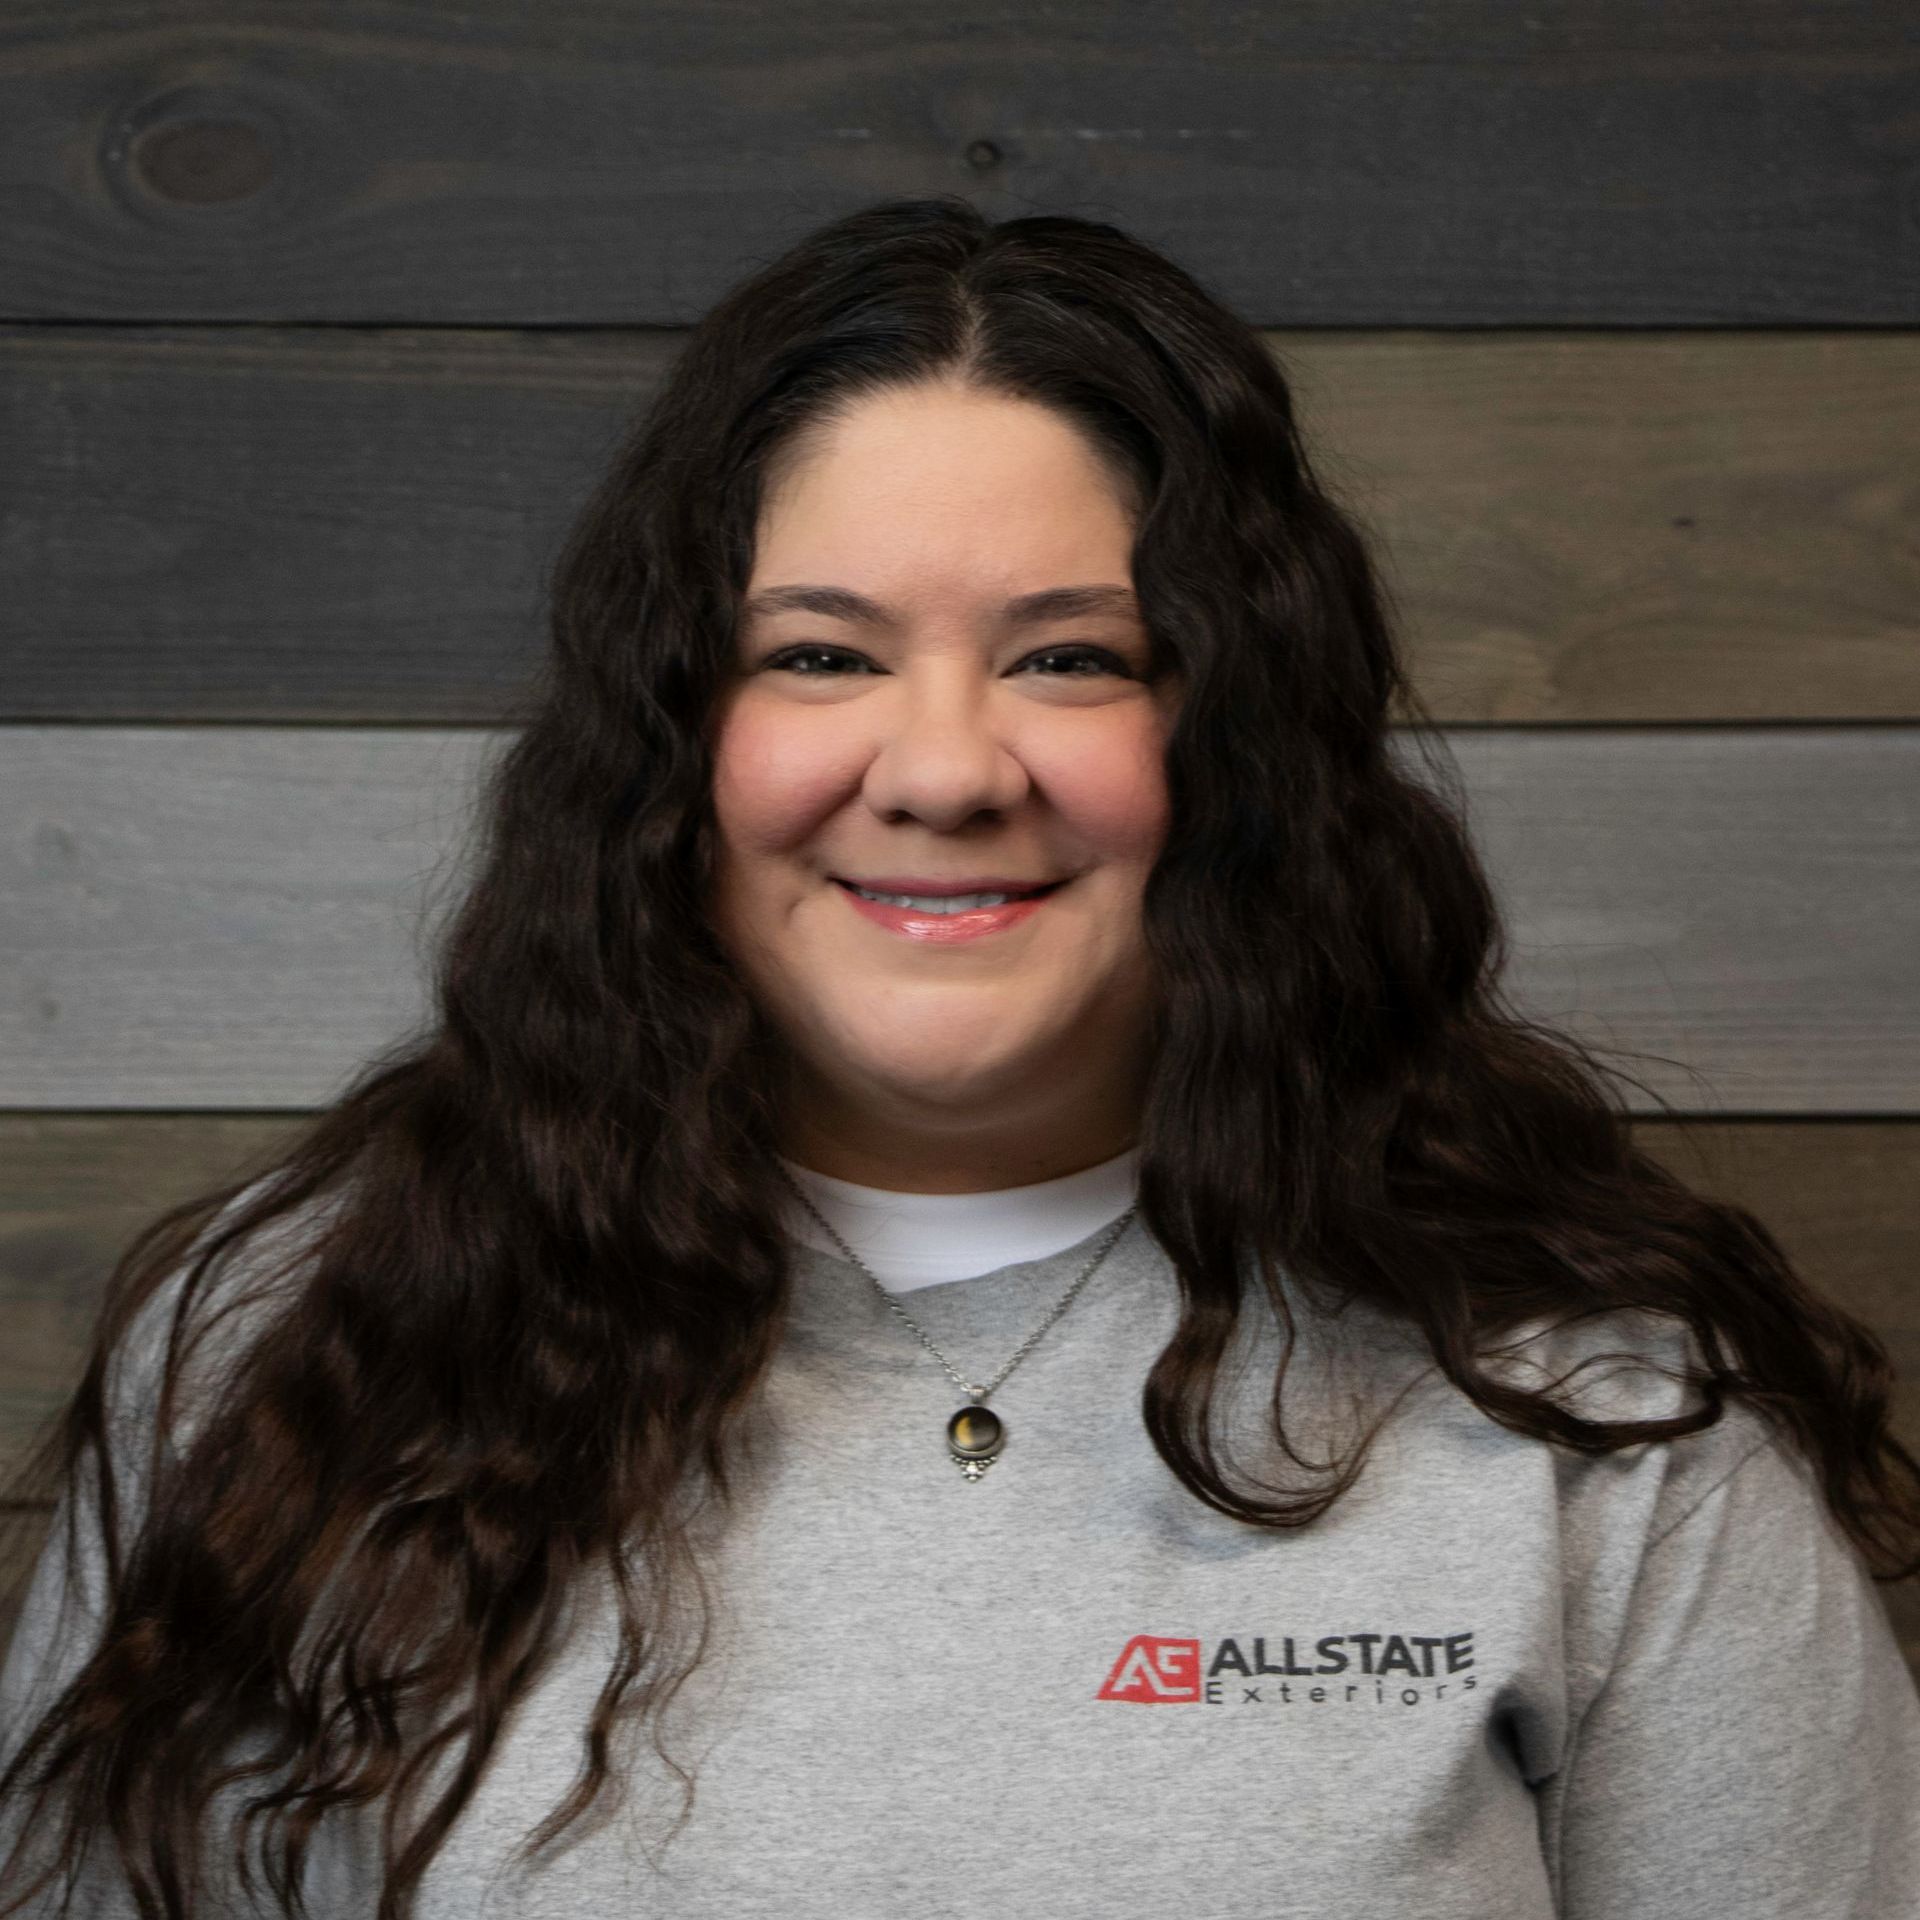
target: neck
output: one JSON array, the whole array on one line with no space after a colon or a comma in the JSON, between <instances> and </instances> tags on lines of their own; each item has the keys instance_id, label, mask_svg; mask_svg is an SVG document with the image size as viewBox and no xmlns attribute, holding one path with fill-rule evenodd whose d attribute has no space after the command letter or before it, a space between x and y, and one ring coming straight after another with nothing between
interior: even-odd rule
<instances>
[{"instance_id":1,"label":"neck","mask_svg":"<svg viewBox=\"0 0 1920 1920\"><path fill-rule=\"evenodd\" d=\"M837 1132L821 1126L796 1123L788 1128L781 1149L793 1163L830 1178L892 1192L932 1194L991 1192L1062 1178L1110 1160L1137 1144L1138 1124L1129 1117L1125 1123L1085 1128L1068 1135L1054 1129L1029 1136L952 1134L930 1141L879 1134Z\"/></svg>"},{"instance_id":2,"label":"neck","mask_svg":"<svg viewBox=\"0 0 1920 1920\"><path fill-rule=\"evenodd\" d=\"M1062 1178L1105 1162L1138 1144L1149 1065L1137 1052L1113 1046L1069 1073L1032 1074L1017 1094L1004 1086L974 1107L923 1097L910 1088L829 1079L799 1066L783 1088L778 1144L789 1161L831 1178L886 1191L929 1194L992 1192Z\"/></svg>"}]
</instances>

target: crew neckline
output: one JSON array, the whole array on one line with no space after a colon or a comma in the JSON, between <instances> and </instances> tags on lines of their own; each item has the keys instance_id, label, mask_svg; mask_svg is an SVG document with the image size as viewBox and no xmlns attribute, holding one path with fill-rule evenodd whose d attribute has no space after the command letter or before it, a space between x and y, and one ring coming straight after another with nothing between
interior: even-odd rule
<instances>
[{"instance_id":1,"label":"crew neckline","mask_svg":"<svg viewBox=\"0 0 1920 1920\"><path fill-rule=\"evenodd\" d=\"M782 1167L889 1292L910 1292L951 1281L984 1277L1011 1266L1029 1264L1082 1244L1133 1205L1140 1152L1137 1145L1091 1167L1045 1181L984 1192L957 1194L912 1193L872 1187L824 1175L781 1156ZM799 1243L843 1262L846 1256L801 1203L789 1196L785 1204L785 1229Z\"/></svg>"}]
</instances>

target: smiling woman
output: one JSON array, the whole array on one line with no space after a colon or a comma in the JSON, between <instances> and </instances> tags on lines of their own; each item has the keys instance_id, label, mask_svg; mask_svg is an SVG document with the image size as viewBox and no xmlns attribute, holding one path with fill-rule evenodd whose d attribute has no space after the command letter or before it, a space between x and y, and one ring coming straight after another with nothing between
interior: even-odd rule
<instances>
[{"instance_id":1,"label":"smiling woman","mask_svg":"<svg viewBox=\"0 0 1920 1920\"><path fill-rule=\"evenodd\" d=\"M1176 677L1158 667L1130 585L1135 522L1127 484L1052 410L944 381L866 396L808 434L806 460L787 459L762 504L736 674L719 701L713 801L720 834L713 921L786 1041L788 1151L815 1171L897 1192L987 1191L1052 1179L1109 1158L1132 1143L1149 1065L1154 994L1140 901L1167 829L1163 756L1177 702Z\"/></svg>"},{"instance_id":2,"label":"smiling woman","mask_svg":"<svg viewBox=\"0 0 1920 1920\"><path fill-rule=\"evenodd\" d=\"M1920 1875L1920 1709L1873 1582L1920 1567L1920 1465L1888 1433L1890 1365L1874 1335L1807 1288L1754 1215L1695 1193L1636 1149L1611 1081L1577 1044L1505 1010L1496 906L1457 807L1389 752L1392 714L1417 713L1362 538L1317 482L1284 377L1257 336L1165 257L1106 224L1043 216L998 223L950 198L881 203L822 228L708 313L576 526L555 580L552 643L535 707L487 793L485 860L437 959L432 1029L370 1067L273 1168L166 1214L126 1255L65 1424L17 1490L61 1497L0 1684L0 1913L49 1912L63 1882L101 1914L658 1915L1309 1915L1318 1920L1846 1920L1911 1913Z\"/></svg>"}]
</instances>

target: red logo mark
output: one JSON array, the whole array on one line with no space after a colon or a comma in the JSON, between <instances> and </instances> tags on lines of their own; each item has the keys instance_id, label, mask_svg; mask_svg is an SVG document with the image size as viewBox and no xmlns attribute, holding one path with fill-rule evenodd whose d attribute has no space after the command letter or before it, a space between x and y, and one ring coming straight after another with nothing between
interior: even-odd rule
<instances>
[{"instance_id":1,"label":"red logo mark","mask_svg":"<svg viewBox=\"0 0 1920 1920\"><path fill-rule=\"evenodd\" d=\"M1200 1698L1200 1641L1137 1635L1130 1640L1099 1691L1097 1699L1149 1703L1197 1702Z\"/></svg>"}]
</instances>

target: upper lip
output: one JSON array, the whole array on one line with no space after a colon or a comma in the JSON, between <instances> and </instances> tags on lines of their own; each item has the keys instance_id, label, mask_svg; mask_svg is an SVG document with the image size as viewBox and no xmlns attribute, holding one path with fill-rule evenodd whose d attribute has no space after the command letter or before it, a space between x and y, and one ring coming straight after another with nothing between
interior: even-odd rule
<instances>
[{"instance_id":1,"label":"upper lip","mask_svg":"<svg viewBox=\"0 0 1920 1920\"><path fill-rule=\"evenodd\" d=\"M835 874L831 878L872 891L923 896L945 897L976 893L1029 892L1061 883L1048 880L1038 881L999 876L974 877L960 880L912 876L857 877Z\"/></svg>"}]
</instances>

